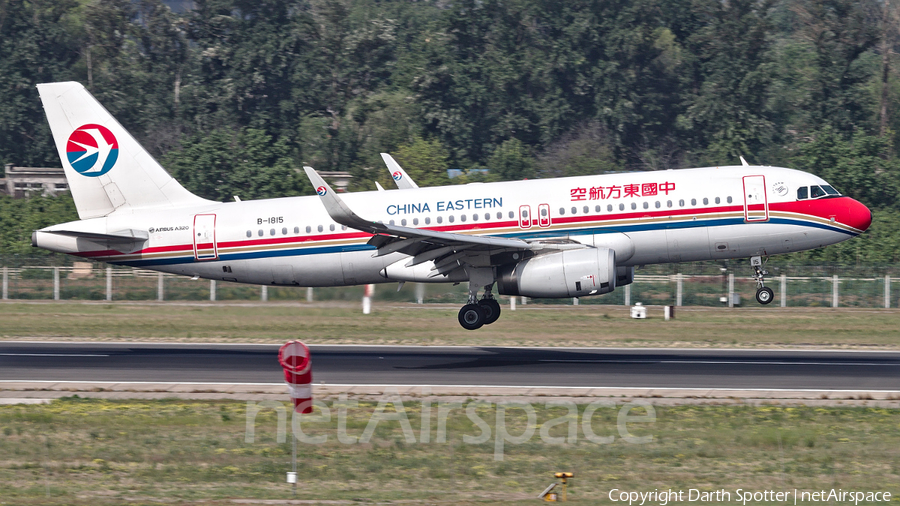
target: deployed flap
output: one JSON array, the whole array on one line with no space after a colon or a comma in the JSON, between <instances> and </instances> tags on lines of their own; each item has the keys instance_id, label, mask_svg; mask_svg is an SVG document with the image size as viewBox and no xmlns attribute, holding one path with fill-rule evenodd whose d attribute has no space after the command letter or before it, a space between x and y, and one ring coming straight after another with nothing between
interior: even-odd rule
<instances>
[{"instance_id":1,"label":"deployed flap","mask_svg":"<svg viewBox=\"0 0 900 506\"><path fill-rule=\"evenodd\" d=\"M386 153L380 153L389 170L394 181L399 189L411 189L418 188L417 184L412 180L400 165L396 162L392 156Z\"/></svg>"}]
</instances>

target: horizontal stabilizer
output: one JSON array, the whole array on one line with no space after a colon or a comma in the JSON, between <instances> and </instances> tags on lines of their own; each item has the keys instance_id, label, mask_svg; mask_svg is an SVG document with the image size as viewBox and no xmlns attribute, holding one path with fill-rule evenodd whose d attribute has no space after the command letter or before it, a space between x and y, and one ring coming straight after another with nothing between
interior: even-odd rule
<instances>
[{"instance_id":1,"label":"horizontal stabilizer","mask_svg":"<svg viewBox=\"0 0 900 506\"><path fill-rule=\"evenodd\" d=\"M89 232L62 230L47 230L43 232L78 238L81 238L93 241L116 242L128 242L133 243L145 241L149 239L149 234L144 230L126 229L121 231L105 234Z\"/></svg>"}]
</instances>

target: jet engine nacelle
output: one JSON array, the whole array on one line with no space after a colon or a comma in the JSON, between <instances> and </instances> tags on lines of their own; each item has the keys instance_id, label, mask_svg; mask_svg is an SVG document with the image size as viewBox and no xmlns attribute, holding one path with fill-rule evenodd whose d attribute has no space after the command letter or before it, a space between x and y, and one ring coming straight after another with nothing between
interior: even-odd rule
<instances>
[{"instance_id":1,"label":"jet engine nacelle","mask_svg":"<svg viewBox=\"0 0 900 506\"><path fill-rule=\"evenodd\" d=\"M616 269L616 287L621 287L633 283L634 279L634 270L635 270L633 266L628 267L622 266L618 266Z\"/></svg>"},{"instance_id":2,"label":"jet engine nacelle","mask_svg":"<svg viewBox=\"0 0 900 506\"><path fill-rule=\"evenodd\" d=\"M614 290L616 283L615 251L608 248L584 248L586 249L569 250L533 257L518 263L501 266L498 271L497 287L500 294L550 298L577 297L608 293Z\"/></svg>"}]
</instances>

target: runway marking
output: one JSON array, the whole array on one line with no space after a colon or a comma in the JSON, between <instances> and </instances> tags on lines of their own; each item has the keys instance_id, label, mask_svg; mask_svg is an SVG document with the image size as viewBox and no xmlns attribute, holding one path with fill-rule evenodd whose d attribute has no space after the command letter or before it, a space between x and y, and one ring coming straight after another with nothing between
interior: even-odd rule
<instances>
[{"instance_id":1,"label":"runway marking","mask_svg":"<svg viewBox=\"0 0 900 506\"><path fill-rule=\"evenodd\" d=\"M581 360L543 359L538 362L555 363L575 363L588 364L592 363L625 364L732 364L755 365L804 365L827 366L886 366L895 367L900 366L900 363L875 363L853 362L809 362L771 361L708 360L657 360L647 359L625 360L597 360L585 359Z\"/></svg>"},{"instance_id":2,"label":"runway marking","mask_svg":"<svg viewBox=\"0 0 900 506\"><path fill-rule=\"evenodd\" d=\"M0 356L18 356L41 357L45 356L50 357L109 357L109 354L81 354L59 353L0 353Z\"/></svg>"},{"instance_id":3,"label":"runway marking","mask_svg":"<svg viewBox=\"0 0 900 506\"><path fill-rule=\"evenodd\" d=\"M712 352L763 353L769 354L790 352L794 353L877 354L900 354L900 349L843 349L790 347L784 348L762 348L680 347L589 347L567 346L563 347L547 346L522 347L504 346L443 345L439 346L417 345L351 344L338 344L320 343L318 344L309 344L309 348L382 348L435 350L446 349L458 349L478 351L489 351L493 349L537 350L550 351L576 350L581 351L618 351L691 352L708 353ZM246 343L224 342L177 342L155 341L56 341L34 340L0 340L0 348L5 344L77 345L106 346L167 346L190 347L216 346L237 347L280 347L284 343Z\"/></svg>"},{"instance_id":4,"label":"runway marking","mask_svg":"<svg viewBox=\"0 0 900 506\"><path fill-rule=\"evenodd\" d=\"M499 385L437 384L370 384L348 383L326 383L314 383L313 387L322 387L326 386L367 388L371 387L388 388L475 388L522 389L615 390L650 391L687 391L726 392L744 391L751 392L806 392L857 393L874 392L895 393L899 390L865 389L827 389L795 388L751 388L693 387L626 387L604 386L569 386ZM285 383L245 383L223 382L173 382L151 381L95 381L89 380L75 381L30 380L0 380L1 383L82 384L127 385L191 385L250 386L285 386Z\"/></svg>"}]
</instances>

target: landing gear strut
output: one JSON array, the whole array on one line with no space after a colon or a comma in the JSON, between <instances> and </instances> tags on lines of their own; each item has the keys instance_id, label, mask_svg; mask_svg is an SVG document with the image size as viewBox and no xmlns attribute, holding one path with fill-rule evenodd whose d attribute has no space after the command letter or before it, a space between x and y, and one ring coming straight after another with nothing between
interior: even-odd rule
<instances>
[{"instance_id":1,"label":"landing gear strut","mask_svg":"<svg viewBox=\"0 0 900 506\"><path fill-rule=\"evenodd\" d=\"M764 270L764 262L760 256L755 256L750 259L755 272L753 278L756 279L757 285L756 299L758 303L765 305L771 303L774 298L774 293L772 289L764 286L764 276L768 274L768 271Z\"/></svg>"},{"instance_id":2,"label":"landing gear strut","mask_svg":"<svg viewBox=\"0 0 900 506\"><path fill-rule=\"evenodd\" d=\"M459 325L468 330L475 330L483 326L497 321L501 312L500 304L493 297L491 292L494 284L493 271L489 268L474 268L469 271L470 278L469 287L469 302L461 308L458 315ZM477 298L479 287L484 287L484 294L481 300Z\"/></svg>"}]
</instances>

